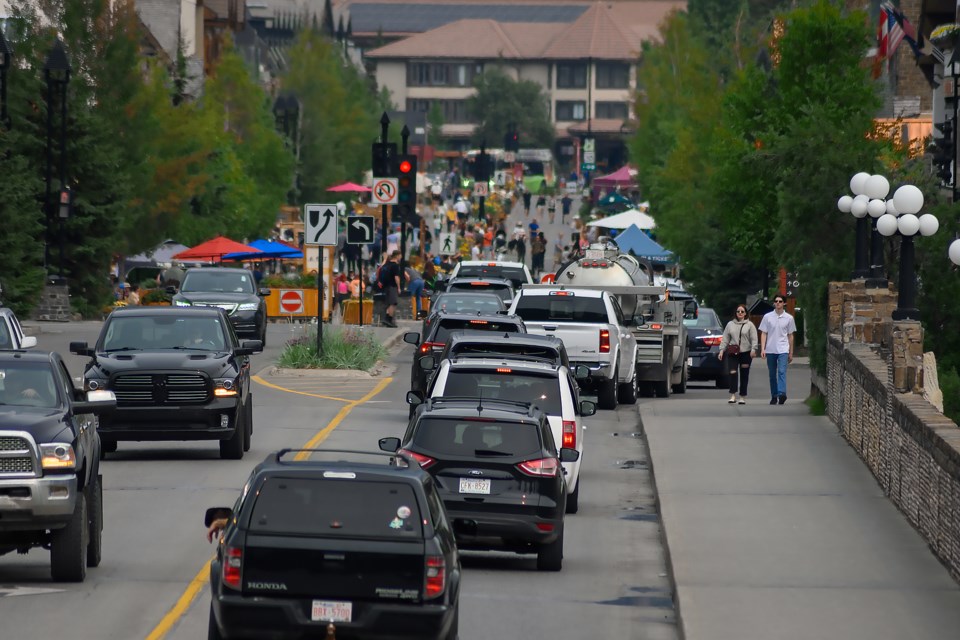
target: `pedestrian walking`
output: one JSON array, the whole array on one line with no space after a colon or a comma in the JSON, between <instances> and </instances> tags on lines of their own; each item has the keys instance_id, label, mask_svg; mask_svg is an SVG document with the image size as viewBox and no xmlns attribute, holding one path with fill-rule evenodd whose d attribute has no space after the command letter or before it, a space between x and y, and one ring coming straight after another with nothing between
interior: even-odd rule
<instances>
[{"instance_id":1,"label":"pedestrian walking","mask_svg":"<svg viewBox=\"0 0 960 640\"><path fill-rule=\"evenodd\" d=\"M758 344L757 330L753 323L748 319L746 306L741 304L737 306L734 319L730 320L725 327L719 350L718 359L723 363L726 359L726 370L728 374L730 396L728 403L734 403L745 404L748 390L749 374L753 356ZM737 394L739 389L739 398Z\"/></svg>"},{"instance_id":2,"label":"pedestrian walking","mask_svg":"<svg viewBox=\"0 0 960 640\"><path fill-rule=\"evenodd\" d=\"M759 329L762 333L760 342L761 356L766 359L769 373L771 396L770 404L778 404L782 405L787 401L786 388L786 377L787 365L792 362L794 353L794 335L796 331L795 319L785 311L785 298L781 295L776 295L774 301L775 309L763 316Z\"/></svg>"},{"instance_id":3,"label":"pedestrian walking","mask_svg":"<svg viewBox=\"0 0 960 640\"><path fill-rule=\"evenodd\" d=\"M528 190L524 190L522 194L523 201L524 205L525 216L529 216L531 207L532 195Z\"/></svg>"},{"instance_id":4,"label":"pedestrian walking","mask_svg":"<svg viewBox=\"0 0 960 640\"><path fill-rule=\"evenodd\" d=\"M550 223L553 224L555 223L556 206L556 198L552 196L548 196L547 201L547 209Z\"/></svg>"},{"instance_id":5,"label":"pedestrian walking","mask_svg":"<svg viewBox=\"0 0 960 640\"><path fill-rule=\"evenodd\" d=\"M569 194L565 194L561 200L561 209L562 219L565 219L565 216L569 215L570 213L573 201Z\"/></svg>"},{"instance_id":6,"label":"pedestrian walking","mask_svg":"<svg viewBox=\"0 0 960 640\"><path fill-rule=\"evenodd\" d=\"M394 250L381 267L377 276L376 283L383 293L385 309L382 324L387 327L397 328L394 318L401 282L401 269L399 263L401 255L399 250Z\"/></svg>"},{"instance_id":7,"label":"pedestrian walking","mask_svg":"<svg viewBox=\"0 0 960 640\"><path fill-rule=\"evenodd\" d=\"M530 249L531 251L531 268L534 278L538 278L544 269L545 256L547 244L543 233L535 233L531 235Z\"/></svg>"}]
</instances>

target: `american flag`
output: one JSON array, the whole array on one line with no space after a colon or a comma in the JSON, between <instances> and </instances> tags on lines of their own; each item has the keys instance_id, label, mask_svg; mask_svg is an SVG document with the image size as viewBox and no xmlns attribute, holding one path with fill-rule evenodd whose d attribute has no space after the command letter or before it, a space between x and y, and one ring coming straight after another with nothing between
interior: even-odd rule
<instances>
[{"instance_id":1,"label":"american flag","mask_svg":"<svg viewBox=\"0 0 960 640\"><path fill-rule=\"evenodd\" d=\"M913 32L911 36L915 41L916 33L912 26L898 10L888 3L883 3L880 8L880 21L878 33L878 60L891 59L897 48L904 39L906 28Z\"/></svg>"}]
</instances>

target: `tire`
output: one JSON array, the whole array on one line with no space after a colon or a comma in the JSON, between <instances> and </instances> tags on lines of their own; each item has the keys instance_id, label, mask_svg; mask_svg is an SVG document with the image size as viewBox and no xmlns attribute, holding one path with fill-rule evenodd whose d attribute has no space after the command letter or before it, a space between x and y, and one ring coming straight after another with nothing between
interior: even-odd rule
<instances>
[{"instance_id":1,"label":"tire","mask_svg":"<svg viewBox=\"0 0 960 640\"><path fill-rule=\"evenodd\" d=\"M102 491L102 477L98 475L94 484L88 487L88 512L89 528L86 561L87 567L98 567L102 559L103 504Z\"/></svg>"},{"instance_id":2,"label":"tire","mask_svg":"<svg viewBox=\"0 0 960 640\"><path fill-rule=\"evenodd\" d=\"M671 389L671 384L669 378L661 381L655 381L655 393L656 397L661 398L669 398Z\"/></svg>"},{"instance_id":3,"label":"tire","mask_svg":"<svg viewBox=\"0 0 960 640\"><path fill-rule=\"evenodd\" d=\"M235 424L234 433L229 439L219 441L221 459L238 460L243 458L245 432L246 428L244 424L243 413L242 409L236 412L234 419Z\"/></svg>"},{"instance_id":4,"label":"tire","mask_svg":"<svg viewBox=\"0 0 960 640\"><path fill-rule=\"evenodd\" d=\"M453 616L453 620L449 629L443 640L459 640L458 626L459 614L459 605L458 603L455 611Z\"/></svg>"},{"instance_id":5,"label":"tire","mask_svg":"<svg viewBox=\"0 0 960 640\"><path fill-rule=\"evenodd\" d=\"M213 604L210 605L208 628L208 640L223 640L224 637L221 633L217 625L215 615L213 611Z\"/></svg>"},{"instance_id":6,"label":"tire","mask_svg":"<svg viewBox=\"0 0 960 640\"><path fill-rule=\"evenodd\" d=\"M633 375L630 381L618 385L618 403L631 405L636 403L638 392L638 384L636 371L635 369Z\"/></svg>"},{"instance_id":7,"label":"tire","mask_svg":"<svg viewBox=\"0 0 960 640\"><path fill-rule=\"evenodd\" d=\"M605 410L615 410L618 404L617 399L617 389L618 385L617 381L618 375L616 372L612 379L603 381L599 384L597 389L598 395L598 407Z\"/></svg>"},{"instance_id":8,"label":"tire","mask_svg":"<svg viewBox=\"0 0 960 640\"><path fill-rule=\"evenodd\" d=\"M105 458L106 454L117 452L118 444L116 440L105 438L101 436L101 459Z\"/></svg>"},{"instance_id":9,"label":"tire","mask_svg":"<svg viewBox=\"0 0 960 640\"><path fill-rule=\"evenodd\" d=\"M579 509L579 497L580 483L578 478L577 486L575 490L567 495L566 510L564 511L568 514L576 514Z\"/></svg>"},{"instance_id":10,"label":"tire","mask_svg":"<svg viewBox=\"0 0 960 640\"><path fill-rule=\"evenodd\" d=\"M674 393L679 394L685 394L687 388L688 376L686 366L684 366L682 374L680 383L673 385L672 389Z\"/></svg>"},{"instance_id":11,"label":"tire","mask_svg":"<svg viewBox=\"0 0 960 640\"><path fill-rule=\"evenodd\" d=\"M250 450L252 437L253 425L253 397L251 393L247 400L246 406L244 410L245 414L244 425L244 434L243 451L246 452Z\"/></svg>"},{"instance_id":12,"label":"tire","mask_svg":"<svg viewBox=\"0 0 960 640\"><path fill-rule=\"evenodd\" d=\"M260 339L262 344L263 349L267 346L267 328L265 323L264 329L260 335Z\"/></svg>"},{"instance_id":13,"label":"tire","mask_svg":"<svg viewBox=\"0 0 960 640\"><path fill-rule=\"evenodd\" d=\"M81 582L85 579L87 564L87 539L89 531L86 496L84 492L80 492L77 497L77 503L74 513L66 527L53 532L51 544L51 574L54 582Z\"/></svg>"},{"instance_id":14,"label":"tire","mask_svg":"<svg viewBox=\"0 0 960 640\"><path fill-rule=\"evenodd\" d=\"M560 533L555 541L541 546L538 552L537 559L537 569L540 571L559 571L562 569L563 551L563 529L561 524Z\"/></svg>"}]
</instances>

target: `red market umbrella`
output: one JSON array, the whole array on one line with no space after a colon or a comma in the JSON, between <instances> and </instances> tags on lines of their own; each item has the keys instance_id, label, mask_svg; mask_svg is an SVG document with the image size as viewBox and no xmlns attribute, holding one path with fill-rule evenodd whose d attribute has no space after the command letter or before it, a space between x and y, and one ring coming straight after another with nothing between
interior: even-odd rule
<instances>
[{"instance_id":1,"label":"red market umbrella","mask_svg":"<svg viewBox=\"0 0 960 640\"><path fill-rule=\"evenodd\" d=\"M372 190L368 187L350 182L344 183L327 189L327 191L334 192L357 192L364 193Z\"/></svg>"},{"instance_id":2,"label":"red market umbrella","mask_svg":"<svg viewBox=\"0 0 960 640\"><path fill-rule=\"evenodd\" d=\"M220 261L224 255L237 252L250 253L255 253L260 251L256 248L231 240L223 236L217 236L217 237L174 255L173 259L184 261L206 261L215 260Z\"/></svg>"}]
</instances>

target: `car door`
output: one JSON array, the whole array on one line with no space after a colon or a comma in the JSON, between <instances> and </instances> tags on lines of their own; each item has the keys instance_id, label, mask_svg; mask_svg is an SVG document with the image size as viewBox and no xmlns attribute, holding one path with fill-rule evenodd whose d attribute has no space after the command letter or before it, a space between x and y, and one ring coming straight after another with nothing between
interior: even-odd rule
<instances>
[{"instance_id":1,"label":"car door","mask_svg":"<svg viewBox=\"0 0 960 640\"><path fill-rule=\"evenodd\" d=\"M612 306L617 325L619 352L620 380L629 380L633 374L633 368L635 364L635 339L629 327L627 327L624 315L616 297L610 296L609 300Z\"/></svg>"}]
</instances>

